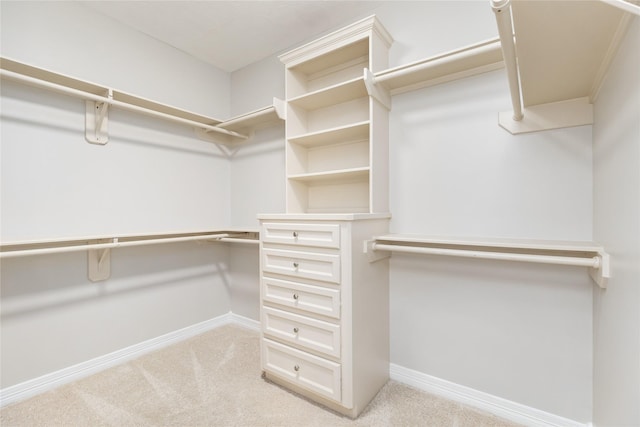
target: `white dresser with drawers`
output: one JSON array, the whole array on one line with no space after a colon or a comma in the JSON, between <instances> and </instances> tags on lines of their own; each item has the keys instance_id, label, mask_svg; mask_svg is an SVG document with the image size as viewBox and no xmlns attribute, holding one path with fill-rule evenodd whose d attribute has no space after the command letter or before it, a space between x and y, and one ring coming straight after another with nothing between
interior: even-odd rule
<instances>
[{"instance_id":1,"label":"white dresser with drawers","mask_svg":"<svg viewBox=\"0 0 640 427\"><path fill-rule=\"evenodd\" d=\"M366 406L388 379L389 361L389 317L388 260L369 263L363 249L364 241L388 231L389 214L275 214L258 216L261 222L261 363L265 378L284 386L345 415L356 417Z\"/></svg>"}]
</instances>

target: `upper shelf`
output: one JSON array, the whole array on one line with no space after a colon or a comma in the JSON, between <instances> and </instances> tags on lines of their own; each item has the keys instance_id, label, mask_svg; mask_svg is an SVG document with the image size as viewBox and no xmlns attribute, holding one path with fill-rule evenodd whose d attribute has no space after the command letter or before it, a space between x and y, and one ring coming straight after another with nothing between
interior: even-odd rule
<instances>
[{"instance_id":1,"label":"upper shelf","mask_svg":"<svg viewBox=\"0 0 640 427\"><path fill-rule=\"evenodd\" d=\"M230 119L226 120L217 126L221 128L232 131L250 133L254 130L262 127L271 125L277 122L284 120L285 114L284 101L277 98L273 98L273 104L245 114L240 115Z\"/></svg>"},{"instance_id":2,"label":"upper shelf","mask_svg":"<svg viewBox=\"0 0 640 427\"><path fill-rule=\"evenodd\" d=\"M593 124L593 104L625 33L631 16L628 12L640 15L640 7L621 0L583 1L530 1L490 0L495 13L508 76L513 112L499 113L500 125L513 134Z\"/></svg>"},{"instance_id":3,"label":"upper shelf","mask_svg":"<svg viewBox=\"0 0 640 427\"><path fill-rule=\"evenodd\" d=\"M65 94L101 104L125 109L157 117L192 126L203 133L220 135L221 139L217 139L216 142L233 142L245 140L255 129L283 119L284 115L283 101L274 98L273 105L224 121L153 101L134 95L58 73L36 67L6 58L0 57L0 75L4 78ZM96 127L101 128L101 124Z\"/></svg>"},{"instance_id":4,"label":"upper shelf","mask_svg":"<svg viewBox=\"0 0 640 427\"><path fill-rule=\"evenodd\" d=\"M516 42L515 46L521 83L523 107L549 103L584 97L594 98L617 47L616 33L621 25L624 12L603 2L593 1L513 1L512 12Z\"/></svg>"},{"instance_id":5,"label":"upper shelf","mask_svg":"<svg viewBox=\"0 0 640 427\"><path fill-rule=\"evenodd\" d=\"M404 65L375 73L374 77L375 83L381 85L393 94L409 91L442 83L501 68L504 66L501 49L500 41L496 38Z\"/></svg>"}]
</instances>

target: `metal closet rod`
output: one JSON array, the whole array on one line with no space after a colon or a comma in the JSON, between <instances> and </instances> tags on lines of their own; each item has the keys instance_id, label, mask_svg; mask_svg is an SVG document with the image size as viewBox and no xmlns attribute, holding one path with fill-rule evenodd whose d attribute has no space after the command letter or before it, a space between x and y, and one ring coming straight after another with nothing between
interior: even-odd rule
<instances>
[{"instance_id":1,"label":"metal closet rod","mask_svg":"<svg viewBox=\"0 0 640 427\"><path fill-rule=\"evenodd\" d=\"M91 243L78 245L28 249L0 252L0 258L8 258L38 255L95 250L109 249L122 247L141 246L170 243L192 241L202 241L211 240L230 241L243 240L241 239L234 239L230 233L210 233L206 234L176 237L156 238L151 238L136 240L119 241L119 237L107 238L112 242L98 243ZM88 239L85 241L100 240L106 240L99 238ZM123 239L131 239L136 237L123 237ZM6 245L9 246L19 246L17 245ZM35 242L33 245L40 244Z\"/></svg>"},{"instance_id":2,"label":"metal closet rod","mask_svg":"<svg viewBox=\"0 0 640 427\"><path fill-rule=\"evenodd\" d=\"M389 244L374 242L372 246L373 251L378 250L409 253L437 255L485 259L528 262L574 266L589 267L597 269L600 267L600 257L595 257L585 258L577 257L527 254L521 254L502 252L494 252L439 248L408 246Z\"/></svg>"},{"instance_id":3,"label":"metal closet rod","mask_svg":"<svg viewBox=\"0 0 640 427\"><path fill-rule=\"evenodd\" d=\"M149 115L158 117L176 122L193 126L202 129L223 134L242 139L248 139L248 136L221 128L217 126L209 125L188 119L157 111L136 105L112 99L108 97L102 96L32 77L4 69L0 71L0 76L33 86L44 88L57 92L88 100L105 103L112 106Z\"/></svg>"}]
</instances>

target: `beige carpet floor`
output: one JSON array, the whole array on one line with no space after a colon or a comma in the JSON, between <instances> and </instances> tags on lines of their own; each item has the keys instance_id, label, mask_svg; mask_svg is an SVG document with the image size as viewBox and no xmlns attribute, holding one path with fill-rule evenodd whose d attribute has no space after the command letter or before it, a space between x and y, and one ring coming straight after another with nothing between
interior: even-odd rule
<instances>
[{"instance_id":1,"label":"beige carpet floor","mask_svg":"<svg viewBox=\"0 0 640 427\"><path fill-rule=\"evenodd\" d=\"M26 426L118 426L251 426L436 426L440 427L489 426L515 426L515 424L392 381L388 382L357 420L352 420L325 409L262 379L259 362L259 333L233 325L228 325L209 332L27 400L3 408L0 412L1 427Z\"/></svg>"}]
</instances>

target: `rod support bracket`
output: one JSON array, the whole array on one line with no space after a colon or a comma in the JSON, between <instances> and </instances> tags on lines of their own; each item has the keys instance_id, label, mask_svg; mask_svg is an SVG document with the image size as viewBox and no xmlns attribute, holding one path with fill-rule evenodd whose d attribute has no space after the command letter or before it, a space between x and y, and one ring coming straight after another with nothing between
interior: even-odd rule
<instances>
[{"instance_id":1,"label":"rod support bracket","mask_svg":"<svg viewBox=\"0 0 640 427\"><path fill-rule=\"evenodd\" d=\"M95 282L107 280L110 276L111 256L111 250L109 247L104 249L91 249L87 251L88 267L88 277L90 281ZM99 240L90 241L89 244L113 243L112 239L97 239Z\"/></svg>"},{"instance_id":2,"label":"rod support bracket","mask_svg":"<svg viewBox=\"0 0 640 427\"><path fill-rule=\"evenodd\" d=\"M384 88L380 85L376 83L374 74L368 69L366 67L364 70L364 81L368 94L379 102L389 110L391 110L392 106L392 99L390 94L388 90Z\"/></svg>"},{"instance_id":3,"label":"rod support bracket","mask_svg":"<svg viewBox=\"0 0 640 427\"><path fill-rule=\"evenodd\" d=\"M607 288L608 280L611 276L610 255L604 251L600 251L597 256L599 260L598 267L589 268L589 274L593 281L601 288L605 289Z\"/></svg>"},{"instance_id":4,"label":"rod support bracket","mask_svg":"<svg viewBox=\"0 0 640 427\"><path fill-rule=\"evenodd\" d=\"M366 255L369 262L371 263L379 261L383 259L390 258L392 253L389 251L384 251L376 250L374 246L375 244L375 240L364 240L363 243L363 251Z\"/></svg>"},{"instance_id":5,"label":"rod support bracket","mask_svg":"<svg viewBox=\"0 0 640 427\"><path fill-rule=\"evenodd\" d=\"M87 100L85 103L86 110L85 119L85 138L90 143L100 145L104 145L109 141L108 128L108 118L109 102L104 102ZM113 100L113 93L112 89L107 89L106 97L110 100Z\"/></svg>"}]
</instances>

